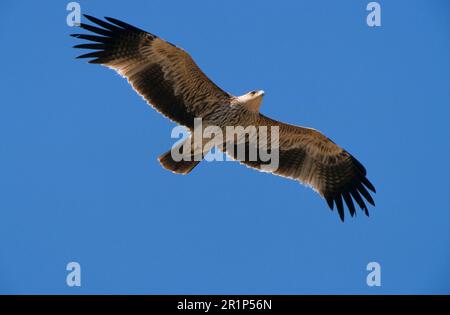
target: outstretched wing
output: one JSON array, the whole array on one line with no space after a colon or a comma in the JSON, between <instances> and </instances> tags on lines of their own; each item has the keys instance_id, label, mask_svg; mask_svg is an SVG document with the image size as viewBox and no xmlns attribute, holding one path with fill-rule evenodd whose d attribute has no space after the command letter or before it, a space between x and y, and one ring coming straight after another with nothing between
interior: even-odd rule
<instances>
[{"instance_id":1,"label":"outstretched wing","mask_svg":"<svg viewBox=\"0 0 450 315\"><path fill-rule=\"evenodd\" d=\"M74 46L74 48L92 49L96 51L79 56L78 58L92 58L89 63L101 64L110 67L128 79L133 88L149 103L155 107L158 111L174 121L192 129L194 117L200 117L222 104L229 102L231 96L216 85L200 70L188 53L154 35L115 19L106 17L106 22L90 16L83 15L89 20L101 27L89 25L81 23L80 27L96 34L74 34L70 36L91 41L87 43Z\"/></svg>"},{"instance_id":2,"label":"outstretched wing","mask_svg":"<svg viewBox=\"0 0 450 315\"><path fill-rule=\"evenodd\" d=\"M352 217L355 213L355 207L353 201L355 201L364 212L369 215L365 200L371 204L375 205L373 200L367 189L375 192L375 188L366 177L366 168L350 154L321 133L313 129L306 128L290 125L260 115L254 125L259 126L278 126L279 133L278 156L278 167L274 169L263 168L266 163L258 157L252 161L247 154L244 159L239 159L236 154L238 146L235 146L231 155L240 162L250 167L270 172L277 175L293 179L303 183L311 187L327 200L329 207L333 210L335 204L342 222L344 218L344 201ZM260 140L256 141L245 141L245 150L248 152L260 144ZM267 147L273 149L274 146L268 143Z\"/></svg>"}]
</instances>

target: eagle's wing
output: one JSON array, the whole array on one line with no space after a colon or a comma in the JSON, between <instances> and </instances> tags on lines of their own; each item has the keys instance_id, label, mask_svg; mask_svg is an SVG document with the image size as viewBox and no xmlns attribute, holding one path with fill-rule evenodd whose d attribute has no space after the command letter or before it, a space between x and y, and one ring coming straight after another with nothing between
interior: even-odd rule
<instances>
[{"instance_id":1,"label":"eagle's wing","mask_svg":"<svg viewBox=\"0 0 450 315\"><path fill-rule=\"evenodd\" d=\"M84 14L84 16L101 27L89 25L81 23L80 27L96 34L75 34L71 36L91 41L91 43L76 45L75 48L92 49L96 51L79 56L78 58L95 58L88 62L106 65L126 77L135 90L149 103L155 107L158 111L174 121L192 129L194 117L201 117L216 106L229 102L231 96L216 85L200 70L188 53L170 43L165 41L158 37L121 21L106 17L107 22Z\"/></svg>"},{"instance_id":2,"label":"eagle's wing","mask_svg":"<svg viewBox=\"0 0 450 315\"><path fill-rule=\"evenodd\" d=\"M287 124L260 115L255 123L256 127L261 126L266 126L270 129L266 132L269 136L271 126L278 126L279 134L279 163L277 169L264 168L265 162L258 157L251 161L247 153L245 159L238 159L237 154L237 146L235 146L231 155L247 166L299 181L311 187L325 199L332 210L335 204L342 222L344 218L344 212L343 199L347 206L352 217L355 213L353 199L368 216L368 210L364 200L375 206L373 199L367 189L375 192L375 188L366 177L366 171L363 165L350 154L321 133L313 129L300 127ZM254 145L255 141L247 139L245 145L246 152L260 144ZM267 147L273 149L274 145L268 143Z\"/></svg>"}]
</instances>

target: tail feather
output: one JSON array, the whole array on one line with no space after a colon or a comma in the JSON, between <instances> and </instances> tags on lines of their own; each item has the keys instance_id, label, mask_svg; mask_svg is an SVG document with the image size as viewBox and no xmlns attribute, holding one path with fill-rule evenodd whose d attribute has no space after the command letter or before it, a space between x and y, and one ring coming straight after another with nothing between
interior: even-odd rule
<instances>
[{"instance_id":1,"label":"tail feather","mask_svg":"<svg viewBox=\"0 0 450 315\"><path fill-rule=\"evenodd\" d=\"M177 174L187 174L191 172L194 167L198 165L200 161L194 161L196 160L189 161L185 161L183 160L179 161L175 161L172 157L171 150L169 150L169 151L161 155L158 159L161 165L165 168Z\"/></svg>"}]
</instances>

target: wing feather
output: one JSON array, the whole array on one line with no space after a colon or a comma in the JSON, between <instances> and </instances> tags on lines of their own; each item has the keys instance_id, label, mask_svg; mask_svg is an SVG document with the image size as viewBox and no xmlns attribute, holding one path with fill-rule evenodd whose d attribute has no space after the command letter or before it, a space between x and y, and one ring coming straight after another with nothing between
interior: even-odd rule
<instances>
[{"instance_id":1,"label":"wing feather","mask_svg":"<svg viewBox=\"0 0 450 315\"><path fill-rule=\"evenodd\" d=\"M321 133L313 129L306 128L290 125L260 115L254 123L258 126L279 126L279 164L277 168L269 171L273 174L293 179L308 185L320 194L326 201L332 211L335 205L340 218L344 222L344 202L352 217L356 213L353 201L368 215L368 210L364 200L375 206L374 201L368 190L375 192L375 188L366 177L366 170L363 165L350 154ZM237 148L235 146L232 156L240 162L250 167L265 171L268 170L262 166L268 163L258 158L252 162L247 154L244 159L238 159L236 154ZM251 146L256 147L258 143L247 141L245 150L250 152Z\"/></svg>"},{"instance_id":2,"label":"wing feather","mask_svg":"<svg viewBox=\"0 0 450 315\"><path fill-rule=\"evenodd\" d=\"M217 106L229 104L231 96L216 85L202 72L188 53L172 44L163 40L155 35L144 31L131 25L113 18L106 18L107 22L88 15L83 15L97 26L82 23L80 27L94 34L73 34L72 36L91 42L73 46L76 48L95 50L77 58L94 58L88 62L108 66L127 78L129 82L135 90L140 95L159 112L176 122L192 129L194 117L201 117L211 111Z\"/></svg>"}]
</instances>

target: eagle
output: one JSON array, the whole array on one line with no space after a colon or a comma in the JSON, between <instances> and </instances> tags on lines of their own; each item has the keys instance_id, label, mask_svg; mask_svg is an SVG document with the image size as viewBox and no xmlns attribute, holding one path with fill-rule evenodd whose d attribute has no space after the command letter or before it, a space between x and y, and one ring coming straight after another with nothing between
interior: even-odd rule
<instances>
[{"instance_id":1,"label":"eagle","mask_svg":"<svg viewBox=\"0 0 450 315\"><path fill-rule=\"evenodd\" d=\"M136 92L142 96L146 102L160 113L176 123L185 127L192 133L195 119L200 118L207 124L223 127L232 125L277 127L279 132L278 147L279 160L277 168L268 171L272 174L295 180L310 187L324 198L332 211L336 207L340 219L344 221L344 202L352 218L356 213L355 202L364 213L369 216L367 203L376 206L369 190L375 193L375 188L367 178L365 167L354 157L327 137L315 129L287 124L270 118L260 113L260 107L264 94L262 90L252 91L240 96L234 96L220 88L206 76L185 50L153 34L111 17L106 17L102 20L88 15L83 16L93 24L80 23L80 27L89 32L84 34L71 34L72 37L89 41L72 47L92 50L76 58L90 58L89 63L102 65L113 69L126 78ZM175 161L170 150L159 157L161 165L174 173L187 174L202 160L195 159ZM266 171L262 159L251 160L246 156L242 158L231 152L230 156L242 164L260 171ZM246 138L243 143L249 148L256 143ZM219 148L229 154L225 147ZM193 141L190 136L184 141Z\"/></svg>"}]
</instances>

